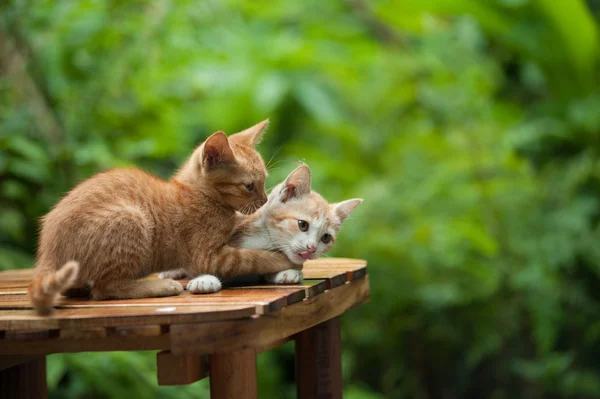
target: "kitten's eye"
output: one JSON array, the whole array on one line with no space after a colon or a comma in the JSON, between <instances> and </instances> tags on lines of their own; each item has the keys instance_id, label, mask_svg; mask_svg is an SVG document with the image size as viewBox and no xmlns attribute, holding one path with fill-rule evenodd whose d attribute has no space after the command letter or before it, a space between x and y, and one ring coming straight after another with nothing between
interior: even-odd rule
<instances>
[{"instance_id":1,"label":"kitten's eye","mask_svg":"<svg viewBox=\"0 0 600 399\"><path fill-rule=\"evenodd\" d=\"M308 230L309 226L309 223L303 220L298 220L298 225L300 230L304 232Z\"/></svg>"},{"instance_id":2,"label":"kitten's eye","mask_svg":"<svg viewBox=\"0 0 600 399\"><path fill-rule=\"evenodd\" d=\"M321 237L321 241L326 244L330 242L332 238L331 235L326 233Z\"/></svg>"},{"instance_id":3,"label":"kitten's eye","mask_svg":"<svg viewBox=\"0 0 600 399\"><path fill-rule=\"evenodd\" d=\"M245 184L246 189L249 191L253 191L254 189L254 184L252 183L247 183L249 184Z\"/></svg>"}]
</instances>

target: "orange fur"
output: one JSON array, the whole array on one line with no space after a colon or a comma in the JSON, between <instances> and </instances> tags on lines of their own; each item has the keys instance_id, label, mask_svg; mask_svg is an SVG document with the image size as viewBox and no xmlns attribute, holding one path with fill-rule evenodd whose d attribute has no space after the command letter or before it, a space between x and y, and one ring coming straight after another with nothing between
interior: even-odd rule
<instances>
[{"instance_id":1,"label":"orange fur","mask_svg":"<svg viewBox=\"0 0 600 399\"><path fill-rule=\"evenodd\" d=\"M42 220L36 267L36 277L29 287L30 298L37 312L44 315L50 311L57 293L90 289L94 299L152 297L176 295L183 289L178 282L171 280L136 280L151 273L182 267L194 275L205 273L232 276L253 273L273 273L293 266L284 256L266 250L233 248L227 245L227 240L234 226L236 211L251 212L267 201L264 186L266 171L264 162L253 146L259 141L268 121L259 124L228 138L221 132L215 133L199 146L171 180L165 181L137 169L116 169L96 175L80 184L65 196ZM79 268L70 263L61 268L68 261L78 261Z\"/></svg>"},{"instance_id":2,"label":"orange fur","mask_svg":"<svg viewBox=\"0 0 600 399\"><path fill-rule=\"evenodd\" d=\"M77 262L69 261L62 268L55 272L45 275L40 276L33 281L28 288L29 294L34 307L37 309L39 314L46 314L50 313L54 301L58 294L70 288L77 277L79 266Z\"/></svg>"}]
</instances>

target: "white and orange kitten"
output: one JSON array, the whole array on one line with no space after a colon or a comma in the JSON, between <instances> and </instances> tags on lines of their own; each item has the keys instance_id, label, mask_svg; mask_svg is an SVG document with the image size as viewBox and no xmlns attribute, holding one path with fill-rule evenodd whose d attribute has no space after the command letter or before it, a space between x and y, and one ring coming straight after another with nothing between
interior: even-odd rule
<instances>
[{"instance_id":1,"label":"white and orange kitten","mask_svg":"<svg viewBox=\"0 0 600 399\"><path fill-rule=\"evenodd\" d=\"M283 253L293 264L302 265L306 260L315 259L332 248L343 222L363 200L359 199L352 199L330 205L321 195L311 189L311 178L309 166L303 164L290 173L288 177L270 192L267 203L252 215L236 214L237 222L229 241L230 246L247 249L266 249ZM201 275L191 280L187 287L192 293L210 293L220 291L222 284L218 277L213 275ZM265 275L267 282L274 284L290 284L299 283L302 279L302 270L291 269ZM162 278L170 277L179 278L184 276L184 271L173 271L161 274Z\"/></svg>"}]
</instances>

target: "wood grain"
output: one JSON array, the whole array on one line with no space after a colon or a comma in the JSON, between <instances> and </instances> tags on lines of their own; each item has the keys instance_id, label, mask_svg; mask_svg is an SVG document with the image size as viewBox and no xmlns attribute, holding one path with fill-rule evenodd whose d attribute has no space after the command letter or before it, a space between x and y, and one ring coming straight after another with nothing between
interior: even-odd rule
<instances>
[{"instance_id":1,"label":"wood grain","mask_svg":"<svg viewBox=\"0 0 600 399\"><path fill-rule=\"evenodd\" d=\"M313 298L307 299L300 304L293 305L276 312L262 316L234 321L224 321L199 325L187 324L171 325L171 351L176 354L190 353L203 354L209 354L219 351L233 351L248 348L255 348L264 347L337 316L369 299L369 281L368 276L361 279L325 292Z\"/></svg>"},{"instance_id":2,"label":"wood grain","mask_svg":"<svg viewBox=\"0 0 600 399\"><path fill-rule=\"evenodd\" d=\"M211 399L258 399L257 382L257 376L256 353L255 349L244 349L235 352L223 353L216 353L210 356L209 364L210 372L210 395Z\"/></svg>"},{"instance_id":3,"label":"wood grain","mask_svg":"<svg viewBox=\"0 0 600 399\"><path fill-rule=\"evenodd\" d=\"M321 258L314 260L305 262L303 272L306 278L334 278L341 274L346 274L346 281L350 281L362 278L367 274L367 264L366 260L342 258ZM345 281L339 281L335 280L333 287L336 284L344 283Z\"/></svg>"},{"instance_id":4,"label":"wood grain","mask_svg":"<svg viewBox=\"0 0 600 399\"><path fill-rule=\"evenodd\" d=\"M228 287L227 290L237 290L250 289L254 290L259 289L279 289L283 288L290 289L303 289L305 292L305 297L307 298L315 296L325 291L327 287L326 281L322 279L308 279L299 284L283 285L266 284L260 285L246 285L242 287L238 287L234 286Z\"/></svg>"},{"instance_id":5,"label":"wood grain","mask_svg":"<svg viewBox=\"0 0 600 399\"><path fill-rule=\"evenodd\" d=\"M225 304L238 305L255 305L257 312L262 314L278 310L290 304L303 300L306 296L306 288L302 286L277 286L268 288L262 287L258 289L227 289L214 294L196 295L186 291L177 296L160 298L148 298L124 300L109 300L97 301L86 299L60 297L56 302L56 309L96 308L143 307L157 307L211 305ZM31 303L27 295L19 294L8 294L0 296L0 309L32 309Z\"/></svg>"},{"instance_id":6,"label":"wood grain","mask_svg":"<svg viewBox=\"0 0 600 399\"><path fill-rule=\"evenodd\" d=\"M326 289L332 289L342 285L348 281L348 276L346 272L327 271L323 271L315 272L309 271L304 274L305 280L316 279L324 279L326 285Z\"/></svg>"},{"instance_id":7,"label":"wood grain","mask_svg":"<svg viewBox=\"0 0 600 399\"><path fill-rule=\"evenodd\" d=\"M256 307L252 304L242 305L222 303L224 304L177 306L169 306L121 307L59 309L51 316L37 316L33 310L0 310L0 329L5 330L47 330L67 328L79 328L121 326L154 325L177 323L190 323L242 318L256 314Z\"/></svg>"},{"instance_id":8,"label":"wood grain","mask_svg":"<svg viewBox=\"0 0 600 399\"><path fill-rule=\"evenodd\" d=\"M260 346L256 348L256 351L257 355L268 351L283 345L291 341L293 337L286 337L286 338L279 340L274 341L265 346Z\"/></svg>"},{"instance_id":9,"label":"wood grain","mask_svg":"<svg viewBox=\"0 0 600 399\"><path fill-rule=\"evenodd\" d=\"M298 399L342 399L341 335L339 318L334 318L317 325L296 335L295 340L296 382Z\"/></svg>"},{"instance_id":10,"label":"wood grain","mask_svg":"<svg viewBox=\"0 0 600 399\"><path fill-rule=\"evenodd\" d=\"M27 289L23 288L0 288L0 296L5 295L27 295Z\"/></svg>"},{"instance_id":11,"label":"wood grain","mask_svg":"<svg viewBox=\"0 0 600 399\"><path fill-rule=\"evenodd\" d=\"M16 270L0 271L0 288L5 286L16 282L22 284L27 285L33 278L33 269L29 268L30 269L20 269Z\"/></svg>"},{"instance_id":12,"label":"wood grain","mask_svg":"<svg viewBox=\"0 0 600 399\"><path fill-rule=\"evenodd\" d=\"M207 360L204 356L190 355L174 355L169 351L162 351L157 354L157 377L158 385L184 385L196 382L208 376Z\"/></svg>"},{"instance_id":13,"label":"wood grain","mask_svg":"<svg viewBox=\"0 0 600 399\"><path fill-rule=\"evenodd\" d=\"M367 261L362 259L344 258L339 258L323 257L313 260L309 260L304 262L304 268L313 268L317 267L322 266L330 267L341 266L345 268L358 267L363 267L367 265Z\"/></svg>"}]
</instances>

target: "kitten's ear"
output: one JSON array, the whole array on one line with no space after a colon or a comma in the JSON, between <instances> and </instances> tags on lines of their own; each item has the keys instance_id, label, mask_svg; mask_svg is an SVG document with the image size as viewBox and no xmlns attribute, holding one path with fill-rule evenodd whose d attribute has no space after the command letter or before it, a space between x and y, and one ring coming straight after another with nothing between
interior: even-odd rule
<instances>
[{"instance_id":1,"label":"kitten's ear","mask_svg":"<svg viewBox=\"0 0 600 399\"><path fill-rule=\"evenodd\" d=\"M253 146L259 144L266 129L269 123L269 119L267 119L257 124L238 133L229 136L229 139L236 143L249 146Z\"/></svg>"},{"instance_id":2,"label":"kitten's ear","mask_svg":"<svg viewBox=\"0 0 600 399\"><path fill-rule=\"evenodd\" d=\"M235 159L233 152L229 144L227 136L221 131L219 131L210 136L204 143L202 151L201 163L209 169L212 169L219 166L233 163Z\"/></svg>"},{"instance_id":3,"label":"kitten's ear","mask_svg":"<svg viewBox=\"0 0 600 399\"><path fill-rule=\"evenodd\" d=\"M333 204L330 205L340 220L342 222L352 213L355 208L363 202L363 199L352 199Z\"/></svg>"},{"instance_id":4,"label":"kitten's ear","mask_svg":"<svg viewBox=\"0 0 600 399\"><path fill-rule=\"evenodd\" d=\"M306 164L302 164L288 175L288 176L282 185L281 192L281 201L285 202L292 198L297 198L309 193L311 190L311 173L309 168Z\"/></svg>"}]
</instances>

